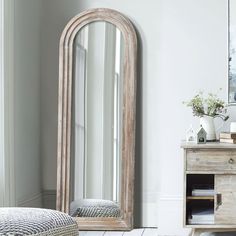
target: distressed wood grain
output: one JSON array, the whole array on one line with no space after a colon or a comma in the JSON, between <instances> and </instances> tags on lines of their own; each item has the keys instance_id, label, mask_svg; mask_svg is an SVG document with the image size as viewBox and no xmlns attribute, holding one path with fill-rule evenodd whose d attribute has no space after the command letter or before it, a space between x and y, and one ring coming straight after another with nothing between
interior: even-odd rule
<instances>
[{"instance_id":1,"label":"distressed wood grain","mask_svg":"<svg viewBox=\"0 0 236 236\"><path fill-rule=\"evenodd\" d=\"M189 149L191 150L187 150L187 170L190 171L220 171L224 170L225 171L236 172L236 151L234 150L216 149L210 149L206 150L198 149L200 150Z\"/></svg>"},{"instance_id":2,"label":"distressed wood grain","mask_svg":"<svg viewBox=\"0 0 236 236\"><path fill-rule=\"evenodd\" d=\"M57 210L68 213L70 200L70 173L71 131L72 91L73 51L73 43L76 35L83 26L96 21L103 21L111 23L117 27L121 32L123 36L125 45L124 62L123 106L122 155L122 184L121 208L122 216L119 218L78 218L76 219L81 230L129 230L133 228L133 203L134 181L135 136L135 124L136 102L136 84L137 72L136 68L137 60L137 38L135 30L131 22L122 14L114 10L101 8L86 11L73 18L67 25L62 33L60 41L59 64L59 84L58 107L58 129L57 162Z\"/></svg>"},{"instance_id":3,"label":"distressed wood grain","mask_svg":"<svg viewBox=\"0 0 236 236\"><path fill-rule=\"evenodd\" d=\"M218 224L223 224L236 225L236 175L215 175L215 189L216 193L221 195L221 203L217 208L217 199L215 199L215 223Z\"/></svg>"},{"instance_id":4,"label":"distressed wood grain","mask_svg":"<svg viewBox=\"0 0 236 236\"><path fill-rule=\"evenodd\" d=\"M197 236L205 232L231 232L236 231L236 161L236 152L235 145L231 144L210 143L205 146L204 145L183 143L182 146L184 150L184 182L183 215L184 227L193 229L190 235ZM191 225L187 224L186 219L187 208L186 205L188 200L196 200L195 197L187 197L187 176L192 174L211 174L215 176L214 183L215 192L214 201L214 212L215 220L214 224L204 225ZM218 204L217 195L215 194L220 194L222 204ZM198 197L208 201L213 201L210 197L206 198ZM204 184L204 180L200 178L202 182L198 184Z\"/></svg>"}]
</instances>

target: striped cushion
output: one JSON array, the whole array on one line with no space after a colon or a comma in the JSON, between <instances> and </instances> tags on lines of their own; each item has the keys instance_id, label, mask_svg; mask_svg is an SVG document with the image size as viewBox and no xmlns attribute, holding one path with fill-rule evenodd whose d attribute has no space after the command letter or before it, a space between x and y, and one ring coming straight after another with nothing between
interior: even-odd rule
<instances>
[{"instance_id":1,"label":"striped cushion","mask_svg":"<svg viewBox=\"0 0 236 236\"><path fill-rule=\"evenodd\" d=\"M73 218L64 213L57 211L45 209L31 208L0 208L0 235L9 236L14 236L12 235L19 236L31 235L50 236L57 236L61 235L66 236L75 236L79 235L78 232L78 227L76 223Z\"/></svg>"}]
</instances>

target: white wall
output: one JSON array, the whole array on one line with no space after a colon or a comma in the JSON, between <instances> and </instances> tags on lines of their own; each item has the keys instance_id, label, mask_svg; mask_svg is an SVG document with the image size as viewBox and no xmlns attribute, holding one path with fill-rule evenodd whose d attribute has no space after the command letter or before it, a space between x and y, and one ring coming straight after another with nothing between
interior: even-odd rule
<instances>
[{"instance_id":1,"label":"white wall","mask_svg":"<svg viewBox=\"0 0 236 236\"><path fill-rule=\"evenodd\" d=\"M58 0L54 1L46 0L43 3L42 28L41 63L41 104L41 151L43 175L43 189L50 190L56 189L56 163L57 141L57 107L58 85L58 66L59 60L58 53L60 36L63 29L70 18L78 12L79 3L76 1L71 2L66 0Z\"/></svg>"},{"instance_id":2,"label":"white wall","mask_svg":"<svg viewBox=\"0 0 236 236\"><path fill-rule=\"evenodd\" d=\"M195 128L198 124L198 119L193 119L190 111L181 104L182 101L191 97L197 90L202 89L206 91L217 91L220 87L224 89L223 96L226 100L227 74L227 1L216 2L211 0L203 1L183 1L166 1L162 6L162 15L161 19L162 25L158 40L159 44L157 68L157 75L158 80L155 100L160 101L169 96L165 102L159 102L156 109L157 115L156 119L157 125L156 130L159 130L161 135L157 139L156 145L159 149L157 155L160 159L159 164L161 168L160 179L160 196L158 204L159 208L159 225L161 233L165 232L172 233L180 232L180 228L182 224L182 170L183 172L182 152L179 147L180 139L184 137L186 129L188 129L190 123L194 123ZM165 115L160 117L160 112ZM172 225L171 229L168 225Z\"/></svg>"},{"instance_id":3,"label":"white wall","mask_svg":"<svg viewBox=\"0 0 236 236\"><path fill-rule=\"evenodd\" d=\"M17 205L22 206L39 206L41 203L41 199L40 158L40 137L40 81L40 43L41 11L41 0L15 0L14 43L14 124L14 146L15 162L16 190L16 197Z\"/></svg>"},{"instance_id":4,"label":"white wall","mask_svg":"<svg viewBox=\"0 0 236 236\"><path fill-rule=\"evenodd\" d=\"M41 111L43 174L43 189L56 189L56 149L57 127L57 94L58 72L58 44L61 31L69 19L83 10L94 7L106 7L116 9L129 17L135 25L140 36L139 48L140 58L138 89L137 140L137 153L136 157L137 167L135 202L136 214L135 222L140 226L158 226L162 234L184 234L182 227L182 201L183 164L182 151L180 147L180 142L185 136L185 132L193 122L195 129L198 125L198 119L192 117L191 111L183 105L182 101L188 99L200 89L213 92L223 87L222 97L226 99L227 77L227 0L218 1L212 0L151 0L147 1L139 0L133 1L117 0L44 0L42 59L41 102Z\"/></svg>"}]
</instances>

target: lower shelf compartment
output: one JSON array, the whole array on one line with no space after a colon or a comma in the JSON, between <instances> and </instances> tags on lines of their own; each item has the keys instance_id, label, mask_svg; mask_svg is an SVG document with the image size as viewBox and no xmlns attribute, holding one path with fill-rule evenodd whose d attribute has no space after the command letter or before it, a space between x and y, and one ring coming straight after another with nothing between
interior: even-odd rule
<instances>
[{"instance_id":1,"label":"lower shelf compartment","mask_svg":"<svg viewBox=\"0 0 236 236\"><path fill-rule=\"evenodd\" d=\"M214 175L196 174L188 174L187 177L186 201L186 219L187 225L214 225L215 223L214 208L214 197L215 193L214 186Z\"/></svg>"},{"instance_id":2,"label":"lower shelf compartment","mask_svg":"<svg viewBox=\"0 0 236 236\"><path fill-rule=\"evenodd\" d=\"M187 211L186 220L187 224L192 225L212 225L215 223L214 220L214 201L210 200L196 199L193 201L191 201L187 202Z\"/></svg>"}]
</instances>

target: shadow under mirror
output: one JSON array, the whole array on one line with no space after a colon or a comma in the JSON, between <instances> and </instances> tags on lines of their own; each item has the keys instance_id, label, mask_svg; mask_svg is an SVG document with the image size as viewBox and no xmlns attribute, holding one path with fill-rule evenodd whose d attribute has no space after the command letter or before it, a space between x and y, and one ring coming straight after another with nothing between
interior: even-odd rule
<instances>
[{"instance_id":1,"label":"shadow under mirror","mask_svg":"<svg viewBox=\"0 0 236 236\"><path fill-rule=\"evenodd\" d=\"M123 87L124 53L124 42L123 37L119 29L113 24L103 21L97 21L85 25L76 35L73 46L73 77L71 138L71 160L70 167L71 171L70 192L70 215L77 217L120 217L122 214L121 209L122 153L122 121Z\"/></svg>"}]
</instances>

